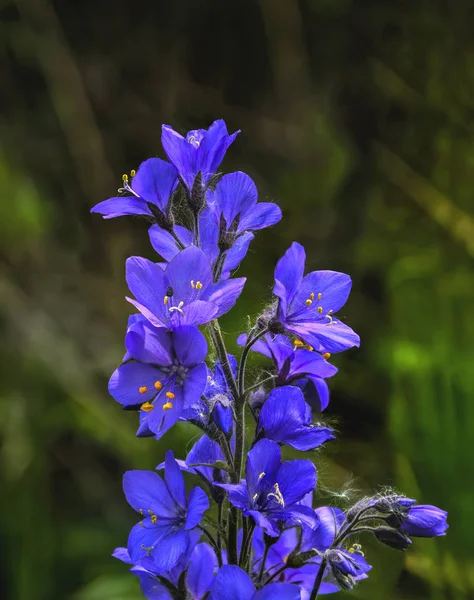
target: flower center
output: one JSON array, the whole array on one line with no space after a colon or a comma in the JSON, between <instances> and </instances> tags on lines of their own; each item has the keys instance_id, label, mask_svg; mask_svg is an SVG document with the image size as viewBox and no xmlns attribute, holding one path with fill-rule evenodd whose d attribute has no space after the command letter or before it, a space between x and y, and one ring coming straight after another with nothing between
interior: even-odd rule
<instances>
[{"instance_id":1,"label":"flower center","mask_svg":"<svg viewBox=\"0 0 474 600\"><path fill-rule=\"evenodd\" d=\"M285 502L279 487L279 483L275 483L273 487L274 491L268 494L267 495L267 499L273 498L275 501L283 507L285 507Z\"/></svg>"}]
</instances>

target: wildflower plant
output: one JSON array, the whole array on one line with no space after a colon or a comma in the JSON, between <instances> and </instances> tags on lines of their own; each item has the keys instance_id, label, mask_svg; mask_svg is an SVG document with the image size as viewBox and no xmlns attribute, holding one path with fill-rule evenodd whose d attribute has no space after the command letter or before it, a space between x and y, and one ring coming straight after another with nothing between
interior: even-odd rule
<instances>
[{"instance_id":1,"label":"wildflower plant","mask_svg":"<svg viewBox=\"0 0 474 600\"><path fill-rule=\"evenodd\" d=\"M161 139L168 161L152 157L124 178L118 195L100 203L91 210L107 218L140 214L150 221L149 238L158 255L155 261L133 256L126 262L126 278L132 297L127 299L137 312L130 316L125 338L126 355L109 380L109 392L119 404L138 413L138 436L164 437L178 421L188 421L202 433L187 455L175 458L170 449L156 471L134 470L124 474L123 487L128 504L138 513L138 522L131 530L126 548L117 548L112 555L130 565L148 600L267 600L315 600L319 595L351 589L372 570L357 540L365 534L373 535L380 543L404 551L415 537L443 536L448 528L444 511L387 490L361 499L343 509L317 505L317 469L304 454L335 438L333 430L321 423L321 414L329 404L328 380L338 369L329 362L331 355L359 346L359 336L336 315L350 296L351 280L347 274L326 270L305 273L305 250L295 241L276 264L272 303L237 340L243 349L238 359L228 353L218 318L233 308L245 285L245 278L232 276L244 257L256 231L278 223L282 213L275 203L258 202L257 188L249 176L241 172L223 175L218 171L225 154L239 132L229 135L224 121L216 121L206 130L191 131L184 137L165 124ZM253 350L271 359L274 368L250 382L245 369ZM303 454L297 460L283 460L282 449L287 445ZM187 494L183 472L195 481Z\"/></svg>"}]
</instances>

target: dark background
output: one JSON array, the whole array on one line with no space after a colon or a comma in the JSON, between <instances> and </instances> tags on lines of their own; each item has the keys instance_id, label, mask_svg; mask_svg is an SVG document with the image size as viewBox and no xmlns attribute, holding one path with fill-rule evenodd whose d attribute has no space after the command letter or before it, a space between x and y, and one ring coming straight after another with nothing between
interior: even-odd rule
<instances>
[{"instance_id":1,"label":"dark background","mask_svg":"<svg viewBox=\"0 0 474 600\"><path fill-rule=\"evenodd\" d=\"M362 346L334 358L341 372L331 381L332 399L326 415L338 430L338 440L314 457L319 469L320 501L341 504L382 484L449 510L451 527L447 538L416 542L406 556L362 541L374 571L352 596L361 599L465 599L474 597L473 528L474 340L474 69L473 2L361 0L159 1L9 0L0 2L1 93L0 144L0 420L2 597L13 600L134 600L140 598L136 580L110 554L115 546L124 544L135 517L121 493L121 475L128 468L154 468L171 444L180 455L196 433L190 426L177 426L160 442L135 438L136 416L122 411L107 393L107 379L122 357L124 328L130 307L125 301L124 259L133 253L153 257L144 222L133 217L106 222L88 212L93 205L115 193L122 175L150 156L164 156L159 142L162 122L184 132L224 117L231 131L243 129L224 161L223 170L245 170L257 181L261 199L276 200L285 212L281 224L258 235L238 274L250 277L241 299L223 324L233 350L235 336L270 298L274 264L294 239L306 245L309 267L342 270L354 277L353 294L340 315L362 336Z\"/></svg>"}]
</instances>

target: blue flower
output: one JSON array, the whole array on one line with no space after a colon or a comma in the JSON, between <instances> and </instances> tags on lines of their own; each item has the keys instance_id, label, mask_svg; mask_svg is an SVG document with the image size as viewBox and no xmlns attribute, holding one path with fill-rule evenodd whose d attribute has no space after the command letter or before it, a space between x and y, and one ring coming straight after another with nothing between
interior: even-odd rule
<instances>
[{"instance_id":1,"label":"blue flower","mask_svg":"<svg viewBox=\"0 0 474 600\"><path fill-rule=\"evenodd\" d=\"M310 406L305 402L303 394L298 387L290 386L282 386L271 391L260 412L257 430L258 437L264 437L279 443L287 444L298 450L305 451L311 450L334 438L332 430L326 427L312 425L312 415Z\"/></svg>"},{"instance_id":2,"label":"blue flower","mask_svg":"<svg viewBox=\"0 0 474 600\"><path fill-rule=\"evenodd\" d=\"M133 176L129 185L127 175L123 176L124 187L120 191L130 192L131 196L121 196L108 199L99 203L91 209L91 213L99 213L106 219L129 215L142 215L153 216L153 212L148 205L152 205L164 215L166 214L168 203L171 195L178 182L176 169L170 164L158 158L150 158L141 164L135 176Z\"/></svg>"},{"instance_id":3,"label":"blue flower","mask_svg":"<svg viewBox=\"0 0 474 600\"><path fill-rule=\"evenodd\" d=\"M141 423L139 435L150 432L158 438L171 428L181 416L184 405L193 403L199 399L207 384L207 368L204 362L207 354L207 343L201 332L193 326L187 325L179 326L170 332L162 328L154 328L142 316L131 320L125 341L127 361L115 370L109 381L109 393L119 402L126 407L140 407Z\"/></svg>"},{"instance_id":4,"label":"blue flower","mask_svg":"<svg viewBox=\"0 0 474 600\"><path fill-rule=\"evenodd\" d=\"M414 505L409 508L406 516L401 527L401 531L410 536L417 537L428 537L443 536L448 528L447 519L447 512L431 505Z\"/></svg>"},{"instance_id":5,"label":"blue flower","mask_svg":"<svg viewBox=\"0 0 474 600\"><path fill-rule=\"evenodd\" d=\"M174 458L173 453L168 450L165 459L165 481L153 471L127 471L123 479L123 488L128 503L142 516L142 520L131 530L128 541L128 550L132 563L137 564L149 557L159 571L168 571L176 565L183 554L187 552L193 539L193 531L199 524L205 511L209 508L209 501L203 490L198 487L193 488L187 498L183 476L179 467Z\"/></svg>"},{"instance_id":6,"label":"blue flower","mask_svg":"<svg viewBox=\"0 0 474 600\"><path fill-rule=\"evenodd\" d=\"M278 375L277 385L288 384L296 385L304 391L305 398L313 409L320 411L325 409L329 402L329 389L324 379L331 377L337 372L337 368L326 360L331 356L328 352L323 356L319 353L302 346L302 343L296 340L293 345L286 335L279 334L274 336L267 334L252 345L252 350L270 358L274 361ZM241 334L236 341L239 345L244 346L247 341L247 334Z\"/></svg>"},{"instance_id":7,"label":"blue flower","mask_svg":"<svg viewBox=\"0 0 474 600\"><path fill-rule=\"evenodd\" d=\"M176 132L173 128L167 125L162 126L162 145L167 156L178 172L181 179L190 192L193 187L197 174L201 172L203 188L208 186L220 165L228 148L232 143L240 130L231 135L228 134L224 120L216 120L207 130L203 129L189 131L185 137Z\"/></svg>"},{"instance_id":8,"label":"blue flower","mask_svg":"<svg viewBox=\"0 0 474 600\"><path fill-rule=\"evenodd\" d=\"M251 516L258 526L262 527L268 535L275 537L279 535L278 521L285 521L289 524L304 523L313 527L317 521L313 510L297 503L307 494L316 487L316 468L309 460L297 460L282 462L280 449L277 443L264 439L256 443L254 447L248 452L246 463L246 480L242 480L240 484L215 484L229 491L229 499L232 504L243 511L244 516Z\"/></svg>"},{"instance_id":9,"label":"blue flower","mask_svg":"<svg viewBox=\"0 0 474 600\"><path fill-rule=\"evenodd\" d=\"M273 291L279 300L276 314L270 324L277 334L281 328L298 337L318 351L323 352L339 352L355 346L359 346L359 336L349 327L333 317L346 302L351 288L351 280L348 275L333 271L314 271L303 277L305 262L305 252L302 246L295 242L278 262L275 271L275 284Z\"/></svg>"},{"instance_id":10,"label":"blue flower","mask_svg":"<svg viewBox=\"0 0 474 600\"><path fill-rule=\"evenodd\" d=\"M209 600L301 600L301 595L299 587L295 585L280 583L269 584L258 591L247 573L235 565L224 565L218 572L212 585Z\"/></svg>"},{"instance_id":11,"label":"blue flower","mask_svg":"<svg viewBox=\"0 0 474 600\"><path fill-rule=\"evenodd\" d=\"M230 433L233 423L233 398L230 390L220 361L216 361L214 367L214 372L209 374L207 386L204 395L208 402L211 418L218 428L226 434ZM229 362L235 378L237 370L237 362L234 356L228 355Z\"/></svg>"},{"instance_id":12,"label":"blue flower","mask_svg":"<svg viewBox=\"0 0 474 600\"><path fill-rule=\"evenodd\" d=\"M245 278L236 278L214 284L210 263L202 250L195 246L190 246L177 254L164 270L158 265L144 258L132 257L127 260L126 267L127 286L137 299L126 298L132 304L156 327L164 327L172 329L180 325L201 325L224 314L234 305L242 290L246 280Z\"/></svg>"},{"instance_id":13,"label":"blue flower","mask_svg":"<svg viewBox=\"0 0 474 600\"><path fill-rule=\"evenodd\" d=\"M193 539L187 550L172 569L168 571L159 571L149 557L139 564L134 565L126 548L117 548L112 555L123 562L133 565L130 571L139 578L142 591L147 600L173 600L169 588L169 584L175 588L180 586L182 576L185 571L185 584L192 600L201 600L207 593L214 579L214 574L217 569L217 558L212 548L206 543L198 543L201 531L194 531L192 537ZM168 588L165 581L168 580Z\"/></svg>"},{"instance_id":14,"label":"blue flower","mask_svg":"<svg viewBox=\"0 0 474 600\"><path fill-rule=\"evenodd\" d=\"M228 247L232 246L238 236L248 231L256 231L276 224L281 218L281 209L274 203L263 202L257 203L258 195L256 185L248 175L240 171L225 175L220 179L214 190L208 190L206 196L207 204L216 222L220 227L220 243Z\"/></svg>"},{"instance_id":15,"label":"blue flower","mask_svg":"<svg viewBox=\"0 0 474 600\"><path fill-rule=\"evenodd\" d=\"M167 262L171 261L178 253L181 247L187 247L195 244L195 238L193 232L180 225L174 225L173 234L156 224L149 228L150 241L155 251ZM206 255L213 268L222 253L219 247L219 226L211 209L206 206L199 215L199 245ZM221 279L227 279L232 271L236 269L247 253L249 245L255 235L248 231L239 236L230 248L225 251Z\"/></svg>"}]
</instances>

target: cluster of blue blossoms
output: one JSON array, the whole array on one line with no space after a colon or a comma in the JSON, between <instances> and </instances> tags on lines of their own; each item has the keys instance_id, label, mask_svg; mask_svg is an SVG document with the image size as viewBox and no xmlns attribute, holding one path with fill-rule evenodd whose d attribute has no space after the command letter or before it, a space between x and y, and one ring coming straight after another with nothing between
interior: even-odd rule
<instances>
[{"instance_id":1,"label":"cluster of blue blossoms","mask_svg":"<svg viewBox=\"0 0 474 600\"><path fill-rule=\"evenodd\" d=\"M131 566L148 600L268 600L313 600L319 595L350 589L371 570L356 539L368 532L383 544L404 551L411 543L411 538L445 535L447 512L388 491L365 498L345 510L327 506L313 508L313 495L317 482L317 471L310 459L282 460L281 446L288 445L300 452L312 451L335 437L332 430L318 422L330 399L326 380L338 371L329 361L331 355L359 345L359 336L335 316L350 296L351 280L347 274L326 270L305 274L305 250L295 241L275 266L274 300L237 341L243 348L239 362L227 352L218 319L234 306L247 280L231 276L245 256L256 231L278 223L282 213L275 203L258 202L257 188L251 178L241 171L223 175L218 171L225 154L239 132L229 135L225 123L219 119L206 130L192 130L184 137L168 126L163 126L162 143L168 161L151 157L124 178L118 196L101 202L91 210L107 218L140 214L152 222L149 231L150 243L162 259L157 262L134 256L126 261L126 279L133 298L126 298L138 312L130 316L125 339L126 354L109 381L109 393L125 408L139 413L138 435L160 438L179 421L188 421L203 433L185 458L176 459L170 450L156 471L135 470L124 473L123 488L127 500L140 519L130 532L127 548L118 548L113 555ZM274 367L248 385L245 368L251 350L270 358ZM200 484L186 493L183 471L198 479ZM245 415L253 418L253 438L246 441Z\"/></svg>"}]
</instances>

